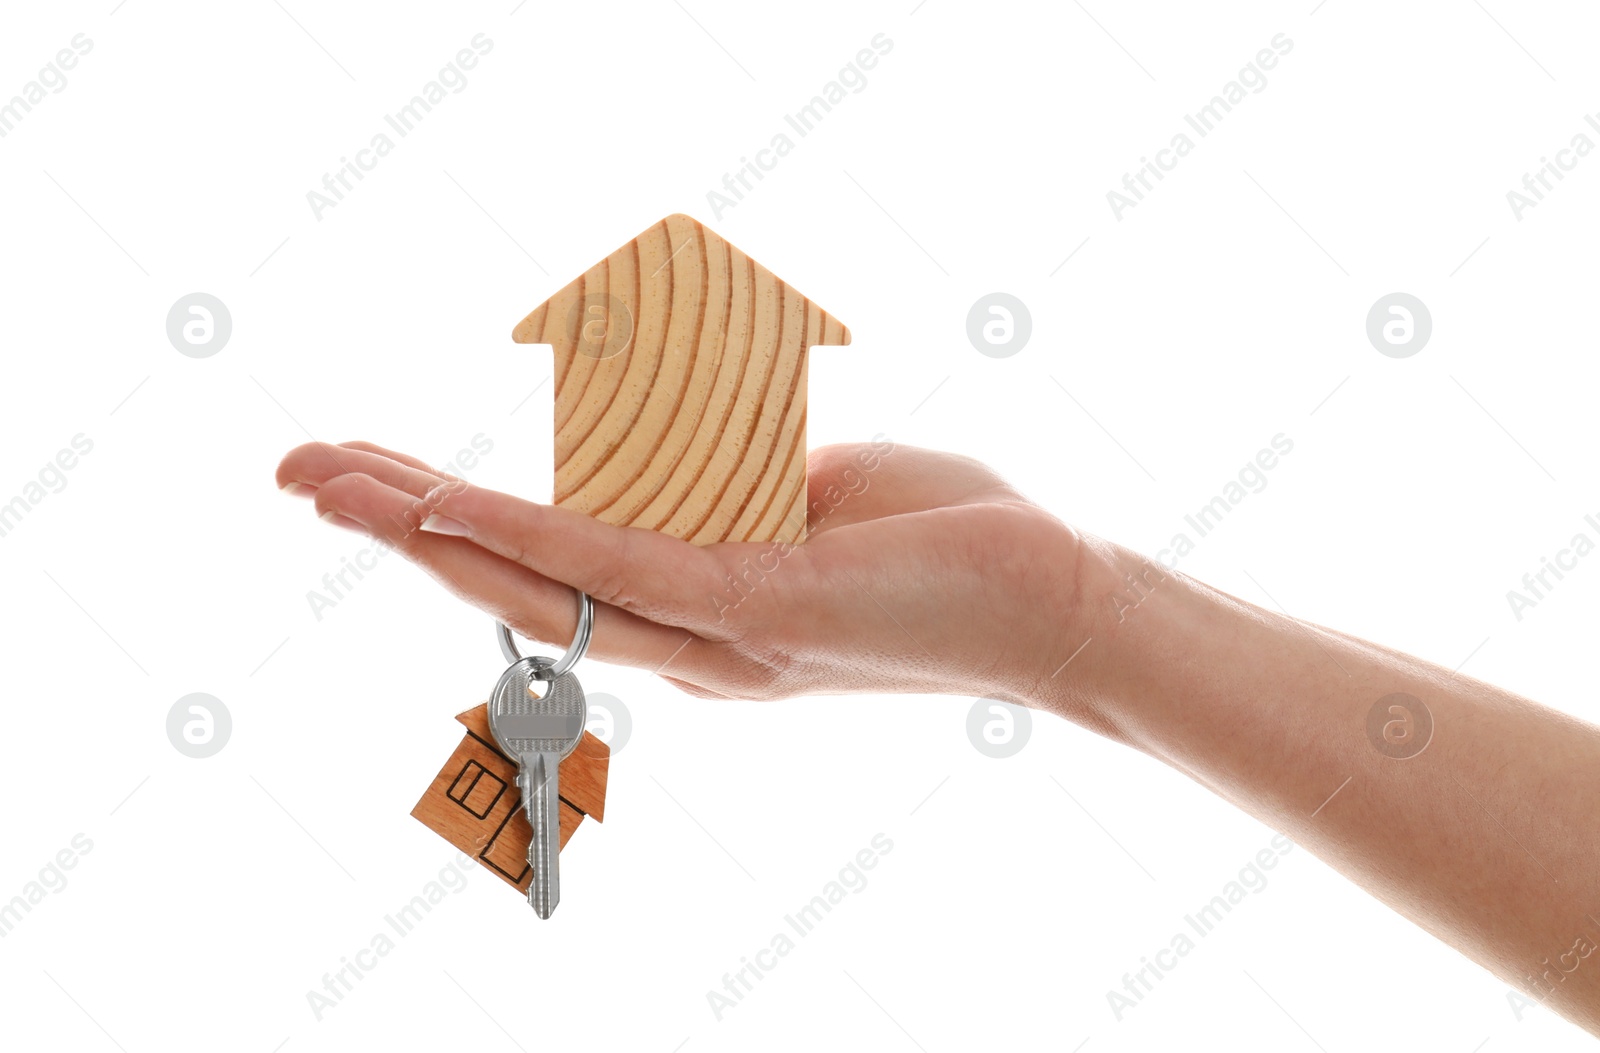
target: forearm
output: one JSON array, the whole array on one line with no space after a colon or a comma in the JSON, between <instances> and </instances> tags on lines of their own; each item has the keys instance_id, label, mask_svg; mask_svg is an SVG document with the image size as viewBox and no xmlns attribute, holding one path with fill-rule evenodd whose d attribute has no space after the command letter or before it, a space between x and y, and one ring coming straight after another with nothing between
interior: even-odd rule
<instances>
[{"instance_id":1,"label":"forearm","mask_svg":"<svg viewBox=\"0 0 1600 1053\"><path fill-rule=\"evenodd\" d=\"M1386 903L1506 979L1593 1030L1600 1031L1600 954L1588 955L1600 941L1600 857L1591 829L1600 789L1600 729L1429 663L1252 606L1121 550L1092 542L1079 590L1083 634L1093 641L1052 687L1043 702L1177 768L1320 856ZM1131 570L1143 597L1127 587ZM1421 737L1431 715L1431 737Z\"/></svg>"}]
</instances>

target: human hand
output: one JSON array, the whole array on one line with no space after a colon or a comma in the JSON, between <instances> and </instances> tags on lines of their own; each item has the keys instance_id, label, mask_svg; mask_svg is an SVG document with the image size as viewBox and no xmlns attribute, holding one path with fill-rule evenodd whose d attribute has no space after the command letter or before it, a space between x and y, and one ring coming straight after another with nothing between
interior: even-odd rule
<instances>
[{"instance_id":1,"label":"human hand","mask_svg":"<svg viewBox=\"0 0 1600 1053\"><path fill-rule=\"evenodd\" d=\"M810 526L805 544L724 542L701 547L651 530L610 526L582 513L532 502L453 479L416 459L365 442L302 445L289 453L277 469L278 486L312 496L322 518L389 543L456 594L528 637L561 647L572 638L576 617L571 588L587 591L597 604L592 656L650 670L696 696L762 699L851 692L926 692L978 694L1038 705L1041 686L1071 651L1082 538L973 459L884 442L818 448L808 457Z\"/></svg>"},{"instance_id":2,"label":"human hand","mask_svg":"<svg viewBox=\"0 0 1600 1053\"><path fill-rule=\"evenodd\" d=\"M1600 971L1566 969L1574 934L1596 896L1594 840L1579 835L1600 785L1600 729L1443 668L1243 602L1119 547L1067 528L972 459L883 443L825 447L809 457L811 532L805 544L721 543L700 547L650 530L610 526L579 512L525 501L450 478L417 460L364 443L299 446L279 465L278 483L307 487L324 519L387 541L461 597L530 637L564 647L576 626L572 587L597 601L592 654L652 671L702 697L770 698L819 693L927 691L989 696L1049 709L1169 764L1303 845L1436 935L1600 1035ZM1372 741L1373 706L1406 698L1448 734L1402 763Z\"/></svg>"}]
</instances>

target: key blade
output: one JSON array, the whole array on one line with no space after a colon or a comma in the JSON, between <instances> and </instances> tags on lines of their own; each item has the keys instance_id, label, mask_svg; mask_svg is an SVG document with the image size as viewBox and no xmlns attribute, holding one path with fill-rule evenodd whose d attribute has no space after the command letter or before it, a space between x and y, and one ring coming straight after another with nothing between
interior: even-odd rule
<instances>
[{"instance_id":1,"label":"key blade","mask_svg":"<svg viewBox=\"0 0 1600 1053\"><path fill-rule=\"evenodd\" d=\"M588 706L581 687L570 671L543 683L544 691L536 695L531 688L549 659L522 659L504 671L490 699L488 710L490 729L501 751L518 762L524 808L532 833L526 856L533 873L528 892L529 903L541 919L548 919L559 902L560 801L558 781L560 760L571 753L583 736Z\"/></svg>"},{"instance_id":2,"label":"key blade","mask_svg":"<svg viewBox=\"0 0 1600 1053\"><path fill-rule=\"evenodd\" d=\"M559 818L559 756L552 753L532 753L521 756L524 778L529 782L532 794L528 819L533 833L528 850L528 861L533 870L533 879L528 891L529 902L540 919L548 920L559 902L559 853L560 841Z\"/></svg>"}]
</instances>

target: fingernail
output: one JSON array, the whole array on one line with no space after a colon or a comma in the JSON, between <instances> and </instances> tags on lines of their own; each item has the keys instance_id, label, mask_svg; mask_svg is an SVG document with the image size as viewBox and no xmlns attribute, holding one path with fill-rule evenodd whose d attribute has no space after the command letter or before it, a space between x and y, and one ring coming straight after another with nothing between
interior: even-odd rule
<instances>
[{"instance_id":1,"label":"fingernail","mask_svg":"<svg viewBox=\"0 0 1600 1053\"><path fill-rule=\"evenodd\" d=\"M323 521L342 528L356 532L367 533L366 528L359 522L333 511L329 511L322 514L319 518Z\"/></svg>"},{"instance_id":2,"label":"fingernail","mask_svg":"<svg viewBox=\"0 0 1600 1053\"><path fill-rule=\"evenodd\" d=\"M454 519L437 514L431 514L420 524L420 530L445 535L461 537L470 537L470 531L466 525Z\"/></svg>"},{"instance_id":3,"label":"fingernail","mask_svg":"<svg viewBox=\"0 0 1600 1053\"><path fill-rule=\"evenodd\" d=\"M314 496L318 488L312 485L291 481L280 488L280 492L291 496L306 497Z\"/></svg>"}]
</instances>

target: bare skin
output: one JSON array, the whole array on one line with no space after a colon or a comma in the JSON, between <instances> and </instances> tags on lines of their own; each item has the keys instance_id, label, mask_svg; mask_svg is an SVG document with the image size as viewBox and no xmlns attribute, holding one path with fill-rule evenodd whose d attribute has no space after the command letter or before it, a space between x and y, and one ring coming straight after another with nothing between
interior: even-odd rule
<instances>
[{"instance_id":1,"label":"bare skin","mask_svg":"<svg viewBox=\"0 0 1600 1053\"><path fill-rule=\"evenodd\" d=\"M970 458L884 443L826 447L809 455L813 525L802 547L730 542L699 547L652 531L609 526L582 514L471 486L404 455L366 443L298 446L279 465L278 484L310 497L325 520L387 541L455 593L531 638L563 647L575 628L574 587L597 601L593 656L650 670L696 696L766 699L809 694L932 692L1003 698L1062 716L1174 767L1322 858L1379 899L1524 992L1600 1036L1600 954L1600 846L1585 831L1600 793L1600 728L1424 661L1243 602L1057 520ZM1434 725L1425 741L1415 713L1382 705L1376 736L1368 728L1374 704L1397 692L1422 702Z\"/></svg>"}]
</instances>

